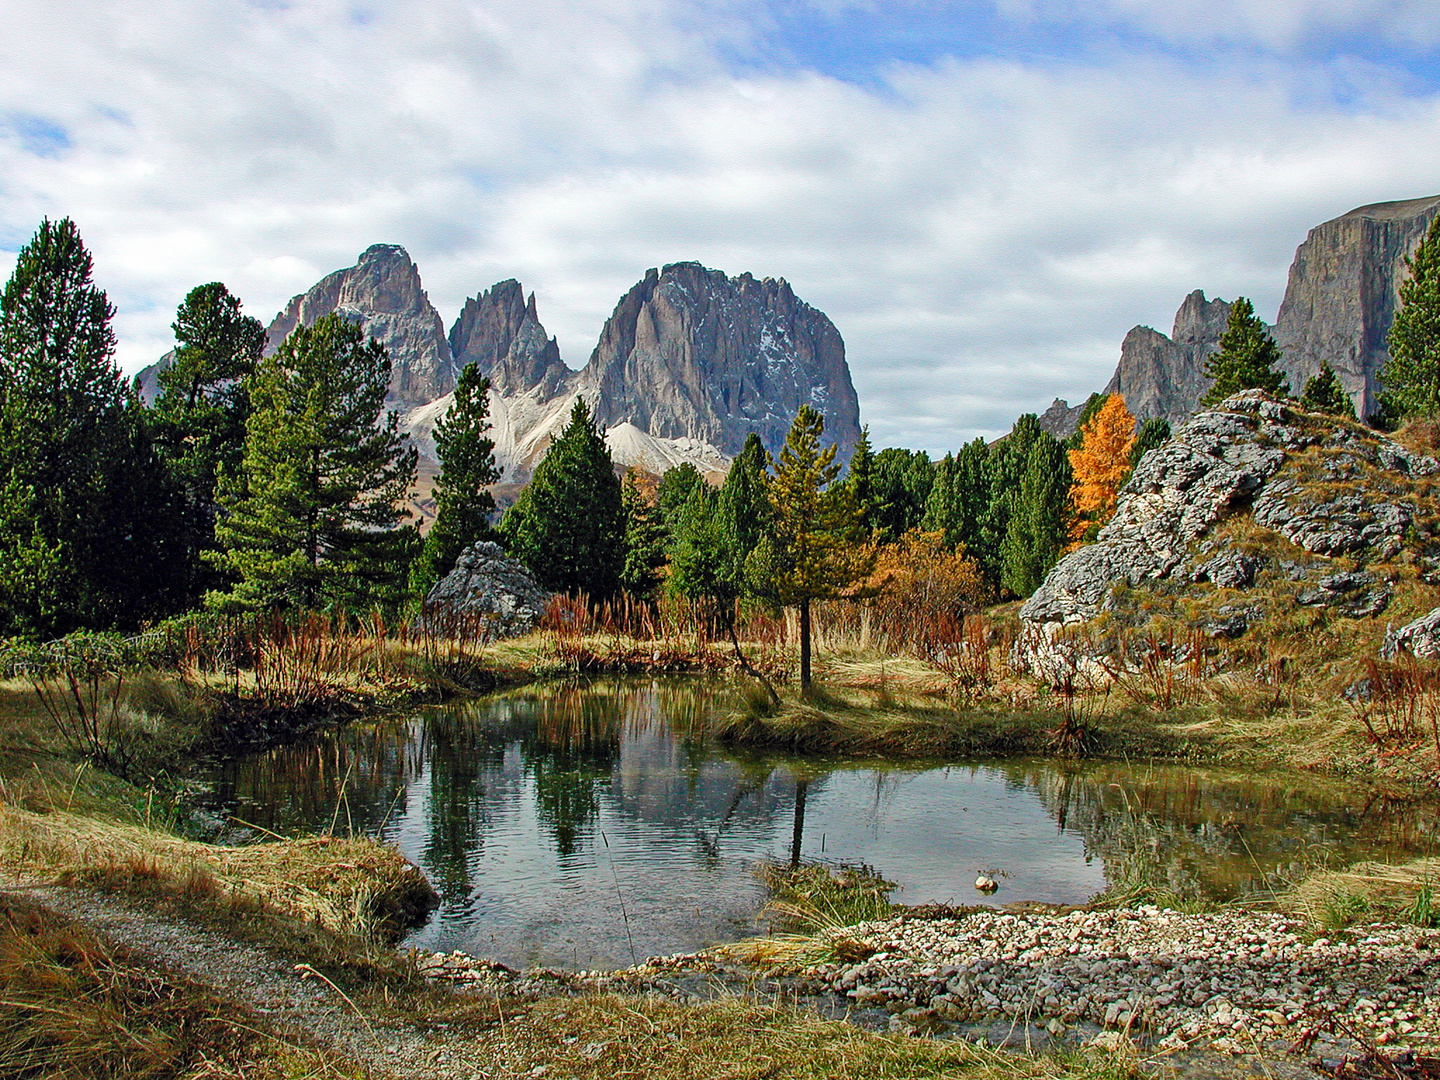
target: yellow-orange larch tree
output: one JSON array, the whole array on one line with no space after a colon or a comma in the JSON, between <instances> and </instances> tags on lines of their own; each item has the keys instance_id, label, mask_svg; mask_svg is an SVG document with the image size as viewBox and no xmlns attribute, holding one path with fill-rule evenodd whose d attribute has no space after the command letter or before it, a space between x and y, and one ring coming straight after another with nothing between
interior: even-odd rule
<instances>
[{"instance_id":1,"label":"yellow-orange larch tree","mask_svg":"<svg viewBox=\"0 0 1440 1080\"><path fill-rule=\"evenodd\" d=\"M1109 520L1115 510L1119 489L1131 470L1131 452L1136 442L1136 423L1120 394L1111 394L1097 412L1080 428L1080 446L1068 451L1073 477L1071 499L1075 514L1071 537L1077 544Z\"/></svg>"}]
</instances>

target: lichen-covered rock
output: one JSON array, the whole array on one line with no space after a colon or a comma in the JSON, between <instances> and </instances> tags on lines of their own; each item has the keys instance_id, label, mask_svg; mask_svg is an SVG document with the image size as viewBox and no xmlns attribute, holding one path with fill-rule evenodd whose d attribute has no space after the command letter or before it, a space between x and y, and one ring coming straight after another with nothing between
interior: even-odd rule
<instances>
[{"instance_id":1,"label":"lichen-covered rock","mask_svg":"<svg viewBox=\"0 0 1440 1080\"><path fill-rule=\"evenodd\" d=\"M481 541L466 549L459 557L452 571L432 588L426 599L425 623L441 633L454 629L472 633L479 631L491 637L512 637L532 631L544 616L550 594L538 584L524 565L508 557L497 543Z\"/></svg>"},{"instance_id":2,"label":"lichen-covered rock","mask_svg":"<svg viewBox=\"0 0 1440 1080\"><path fill-rule=\"evenodd\" d=\"M1393 660L1402 650L1416 657L1430 659L1440 658L1440 606L1396 630L1388 629L1380 652L1382 659Z\"/></svg>"},{"instance_id":3,"label":"lichen-covered rock","mask_svg":"<svg viewBox=\"0 0 1440 1080\"><path fill-rule=\"evenodd\" d=\"M1021 651L1032 655L1056 648L1054 627L1084 623L1115 608L1117 595L1135 590L1196 598L1210 589L1218 601L1232 590L1245 594L1243 602L1203 603L1189 625L1212 637L1238 637L1281 605L1315 607L1346 618L1371 618L1385 611L1393 596L1394 568L1375 573L1363 567L1395 558L1406 548L1422 569L1434 558L1436 510L1425 479L1440 474L1440 464L1351 423L1302 412L1259 391L1246 391L1191 419L1163 446L1146 454L1120 493L1116 512L1094 543L1065 556L1021 609ZM1232 517L1244 523L1240 533L1226 523Z\"/></svg>"}]
</instances>

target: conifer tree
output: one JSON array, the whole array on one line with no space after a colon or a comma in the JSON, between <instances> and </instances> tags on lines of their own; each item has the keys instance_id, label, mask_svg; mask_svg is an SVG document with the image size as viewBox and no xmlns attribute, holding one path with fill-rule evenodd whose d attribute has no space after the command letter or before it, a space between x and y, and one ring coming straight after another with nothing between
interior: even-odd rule
<instances>
[{"instance_id":1,"label":"conifer tree","mask_svg":"<svg viewBox=\"0 0 1440 1080\"><path fill-rule=\"evenodd\" d=\"M778 458L774 463L769 492L773 514L774 588L780 603L798 608L800 625L800 679L802 690L811 685L811 602L838 597L868 573L872 560L859 543L862 526L848 486L834 483L839 471L833 446L821 450L820 440L824 430L824 417L809 405L800 406Z\"/></svg>"},{"instance_id":2,"label":"conifer tree","mask_svg":"<svg viewBox=\"0 0 1440 1080\"><path fill-rule=\"evenodd\" d=\"M1069 529L1071 470L1065 449L1056 439L1048 436L1033 441L1001 553L1001 586L1017 597L1027 597L1037 589L1064 549Z\"/></svg>"},{"instance_id":3,"label":"conifer tree","mask_svg":"<svg viewBox=\"0 0 1440 1080\"><path fill-rule=\"evenodd\" d=\"M956 467L954 455L948 453L934 464L934 479L925 505L924 514L919 523L919 528L927 533L937 533L941 535L941 543L948 549L953 549L961 531L958 520L959 516L955 491L955 477Z\"/></svg>"},{"instance_id":4,"label":"conifer tree","mask_svg":"<svg viewBox=\"0 0 1440 1080\"><path fill-rule=\"evenodd\" d=\"M1283 397L1289 394L1288 379L1277 368L1282 356L1273 338L1265 329L1263 322L1256 317L1250 300L1242 296L1237 298L1230 310L1227 327L1220 339L1219 350L1206 360L1204 371L1214 381L1201 400L1202 405L1211 406L1238 392L1250 389L1262 389L1273 395Z\"/></svg>"},{"instance_id":5,"label":"conifer tree","mask_svg":"<svg viewBox=\"0 0 1440 1080\"><path fill-rule=\"evenodd\" d=\"M1170 424L1163 418L1152 417L1143 421L1137 431L1134 445L1131 450L1129 463L1132 472L1146 453L1161 446L1171 438Z\"/></svg>"},{"instance_id":6,"label":"conifer tree","mask_svg":"<svg viewBox=\"0 0 1440 1080\"><path fill-rule=\"evenodd\" d=\"M674 513L669 552L670 571L667 586L672 594L693 600L711 602L718 614L735 598L724 570L728 561L724 540L716 519L715 498L705 485L691 487L689 499Z\"/></svg>"},{"instance_id":7,"label":"conifer tree","mask_svg":"<svg viewBox=\"0 0 1440 1080\"><path fill-rule=\"evenodd\" d=\"M451 405L435 428L434 435L440 470L435 483L436 517L427 535L412 574L412 591L423 598L434 584L449 574L461 552L478 541L491 539L496 535L488 519L496 506L488 488L501 476L494 460L494 442L489 436L488 404L489 380L480 375L474 362L466 364L457 382Z\"/></svg>"},{"instance_id":8,"label":"conifer tree","mask_svg":"<svg viewBox=\"0 0 1440 1080\"><path fill-rule=\"evenodd\" d=\"M336 313L292 331L274 354L256 365L248 384L252 404L240 472L221 477L219 502L223 513L215 532L222 549L213 559L236 580L232 588L207 593L207 604L222 610L293 608L357 612L375 604L397 606L419 538L413 526L404 526L402 503L415 476L416 454L398 428L399 416L391 411L381 420L391 367L385 349Z\"/></svg>"},{"instance_id":9,"label":"conifer tree","mask_svg":"<svg viewBox=\"0 0 1440 1080\"><path fill-rule=\"evenodd\" d=\"M885 448L875 455L872 490L873 494L867 525L884 542L893 542L920 524L924 515L935 477L935 468L926 453L899 448Z\"/></svg>"},{"instance_id":10,"label":"conifer tree","mask_svg":"<svg viewBox=\"0 0 1440 1080\"><path fill-rule=\"evenodd\" d=\"M555 591L587 594L595 600L610 598L618 588L624 561L625 524L619 481L608 449L584 399L577 397L567 428L548 450L526 488L501 521L500 532L511 554L528 566L543 586Z\"/></svg>"},{"instance_id":11,"label":"conifer tree","mask_svg":"<svg viewBox=\"0 0 1440 1080\"><path fill-rule=\"evenodd\" d=\"M1135 423L1120 394L1112 394L1090 422L1081 429L1081 446L1067 452L1073 477L1071 501L1075 517L1071 538L1078 541L1104 524L1114 513L1118 491L1131 470L1131 453L1136 441Z\"/></svg>"},{"instance_id":12,"label":"conifer tree","mask_svg":"<svg viewBox=\"0 0 1440 1080\"><path fill-rule=\"evenodd\" d=\"M696 489L707 487L706 481L696 466L687 461L664 471L657 487L657 506L663 523L668 530L673 530L680 515L689 502L691 496Z\"/></svg>"},{"instance_id":13,"label":"conifer tree","mask_svg":"<svg viewBox=\"0 0 1440 1080\"><path fill-rule=\"evenodd\" d=\"M1391 411L1403 417L1433 417L1440 413L1440 215L1431 222L1424 238L1414 253L1406 258L1407 277L1399 286L1399 305L1388 336L1389 359L1380 372L1380 380L1384 387L1383 404Z\"/></svg>"},{"instance_id":14,"label":"conifer tree","mask_svg":"<svg viewBox=\"0 0 1440 1080\"><path fill-rule=\"evenodd\" d=\"M978 511L973 541L967 548L968 553L979 562L992 589L999 585L1002 560L1001 548L1009 529L1010 517L1014 510L1033 444L1042 437L1051 438L1040 427L1036 414L1024 414L1018 418L1009 434L990 448L984 462L983 505Z\"/></svg>"},{"instance_id":15,"label":"conifer tree","mask_svg":"<svg viewBox=\"0 0 1440 1080\"><path fill-rule=\"evenodd\" d=\"M1314 411L1352 419L1356 418L1353 401L1345 391L1334 371L1327 362L1322 362L1319 372L1307 381L1300 399L1301 406Z\"/></svg>"},{"instance_id":16,"label":"conifer tree","mask_svg":"<svg viewBox=\"0 0 1440 1080\"><path fill-rule=\"evenodd\" d=\"M177 343L171 364L158 375L160 390L149 418L158 451L177 489L176 527L183 554L175 571L184 577L183 593L188 607L221 583L213 564L202 559L202 552L215 551L216 497L217 477L223 472L236 473L240 467L250 406L246 382L263 352L266 331L258 320L240 314L240 302L222 283L210 283L191 290L177 310L173 327Z\"/></svg>"},{"instance_id":17,"label":"conifer tree","mask_svg":"<svg viewBox=\"0 0 1440 1080\"><path fill-rule=\"evenodd\" d=\"M641 599L650 599L660 581L660 569L666 564L666 531L660 517L658 507L643 492L637 472L633 469L627 469L622 485L621 500L625 525L624 561L620 579L620 586L632 596Z\"/></svg>"},{"instance_id":18,"label":"conifer tree","mask_svg":"<svg viewBox=\"0 0 1440 1080\"><path fill-rule=\"evenodd\" d=\"M861 428L860 436L850 458L846 480L851 490L851 495L867 533L871 531L870 520L875 498L875 458L869 437L868 426Z\"/></svg>"},{"instance_id":19,"label":"conifer tree","mask_svg":"<svg viewBox=\"0 0 1440 1080\"><path fill-rule=\"evenodd\" d=\"M0 536L0 576L5 582L0 634L47 636L82 627L134 626L142 619L174 610L172 551L163 527L170 509L170 493L142 425L140 408L114 363L113 307L93 279L93 261L74 223L45 221L18 254L14 270L0 297Z\"/></svg>"},{"instance_id":20,"label":"conifer tree","mask_svg":"<svg viewBox=\"0 0 1440 1080\"><path fill-rule=\"evenodd\" d=\"M768 456L758 435L752 432L748 436L740 454L736 457L716 497L715 516L724 551L722 577L728 592L734 599L756 590L750 560L770 528L771 514L767 482Z\"/></svg>"}]
</instances>

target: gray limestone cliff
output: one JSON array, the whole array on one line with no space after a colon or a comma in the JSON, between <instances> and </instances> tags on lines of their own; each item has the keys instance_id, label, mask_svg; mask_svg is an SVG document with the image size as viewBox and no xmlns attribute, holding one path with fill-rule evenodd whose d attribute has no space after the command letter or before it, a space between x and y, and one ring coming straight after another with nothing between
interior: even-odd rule
<instances>
[{"instance_id":1,"label":"gray limestone cliff","mask_svg":"<svg viewBox=\"0 0 1440 1080\"><path fill-rule=\"evenodd\" d=\"M582 393L593 400L598 420L607 427L628 421L655 438L701 440L732 456L739 452L748 433L755 431L772 452L779 450L799 405L810 404L826 417L826 440L848 451L859 438L859 409L839 332L825 315L797 298L787 281L743 275L733 278L695 263L678 263L650 272L619 301L582 376Z\"/></svg>"},{"instance_id":2,"label":"gray limestone cliff","mask_svg":"<svg viewBox=\"0 0 1440 1080\"><path fill-rule=\"evenodd\" d=\"M544 399L566 392L576 375L562 362L556 340L548 336L538 318L534 293L526 300L522 286L511 278L466 301L448 336L456 372L473 361L482 375L489 378L493 389L500 394L513 395L534 391Z\"/></svg>"},{"instance_id":3,"label":"gray limestone cliff","mask_svg":"<svg viewBox=\"0 0 1440 1080\"><path fill-rule=\"evenodd\" d=\"M422 405L451 391L454 386L454 370L449 342L441 319L423 290L418 270L402 247L377 243L366 250L353 267L333 272L304 293L294 297L272 322L267 331L266 353L273 352L297 325L309 325L334 311L357 321L367 333L387 347L392 366L389 398L405 406Z\"/></svg>"},{"instance_id":4,"label":"gray limestone cliff","mask_svg":"<svg viewBox=\"0 0 1440 1080\"><path fill-rule=\"evenodd\" d=\"M1208 300L1198 288L1187 296L1177 312L1170 337L1147 326L1135 326L1123 341L1118 366L1104 393L1121 393L1130 412L1141 420L1160 416L1176 426L1194 413L1210 381L1203 371L1206 359L1218 349L1218 341L1227 324L1231 303L1220 299Z\"/></svg>"},{"instance_id":5,"label":"gray limestone cliff","mask_svg":"<svg viewBox=\"0 0 1440 1080\"><path fill-rule=\"evenodd\" d=\"M1328 361L1352 396L1360 416L1367 416L1377 407L1378 373L1388 357L1387 338L1398 301L1398 287L1405 275L1404 258L1414 251L1440 208L1440 196L1363 206L1313 228L1296 252L1274 331L1294 393Z\"/></svg>"}]
</instances>

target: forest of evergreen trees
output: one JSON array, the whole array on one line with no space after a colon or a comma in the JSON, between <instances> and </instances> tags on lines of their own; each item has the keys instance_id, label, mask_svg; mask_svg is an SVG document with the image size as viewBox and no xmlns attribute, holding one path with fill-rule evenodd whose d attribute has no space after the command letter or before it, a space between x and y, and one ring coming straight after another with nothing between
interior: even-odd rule
<instances>
[{"instance_id":1,"label":"forest of evergreen trees","mask_svg":"<svg viewBox=\"0 0 1440 1080\"><path fill-rule=\"evenodd\" d=\"M722 484L714 486L687 464L655 478L618 473L583 399L516 502L498 521L488 488L497 478L487 414L488 383L471 365L461 374L452 407L437 428L436 520L424 538L402 508L416 476L416 456L385 404L391 365L383 347L337 313L296 329L267 357L264 328L221 283L203 284L186 295L174 319L175 353L148 407L114 364L113 308L94 280L92 261L73 221L45 222L22 251L0 301L0 634L34 640L82 629L132 629L190 611L312 610L344 614L414 611L469 544L496 539L549 589L601 600L623 594L650 603L666 593L709 605L723 630L742 600L796 608L807 627L811 602L882 589L876 562L893 569L916 538L971 567L976 602L1028 596L1066 549L1091 538L1114 509L1116 493L1141 455L1170 434L1163 420L1137 425L1118 396L1092 395L1075 436L1061 443L1027 413L1001 440L976 440L940 459L899 447L873 450L865 433L847 464L823 445L824 420L802 407L781 452L773 459L753 434Z\"/></svg>"}]
</instances>

